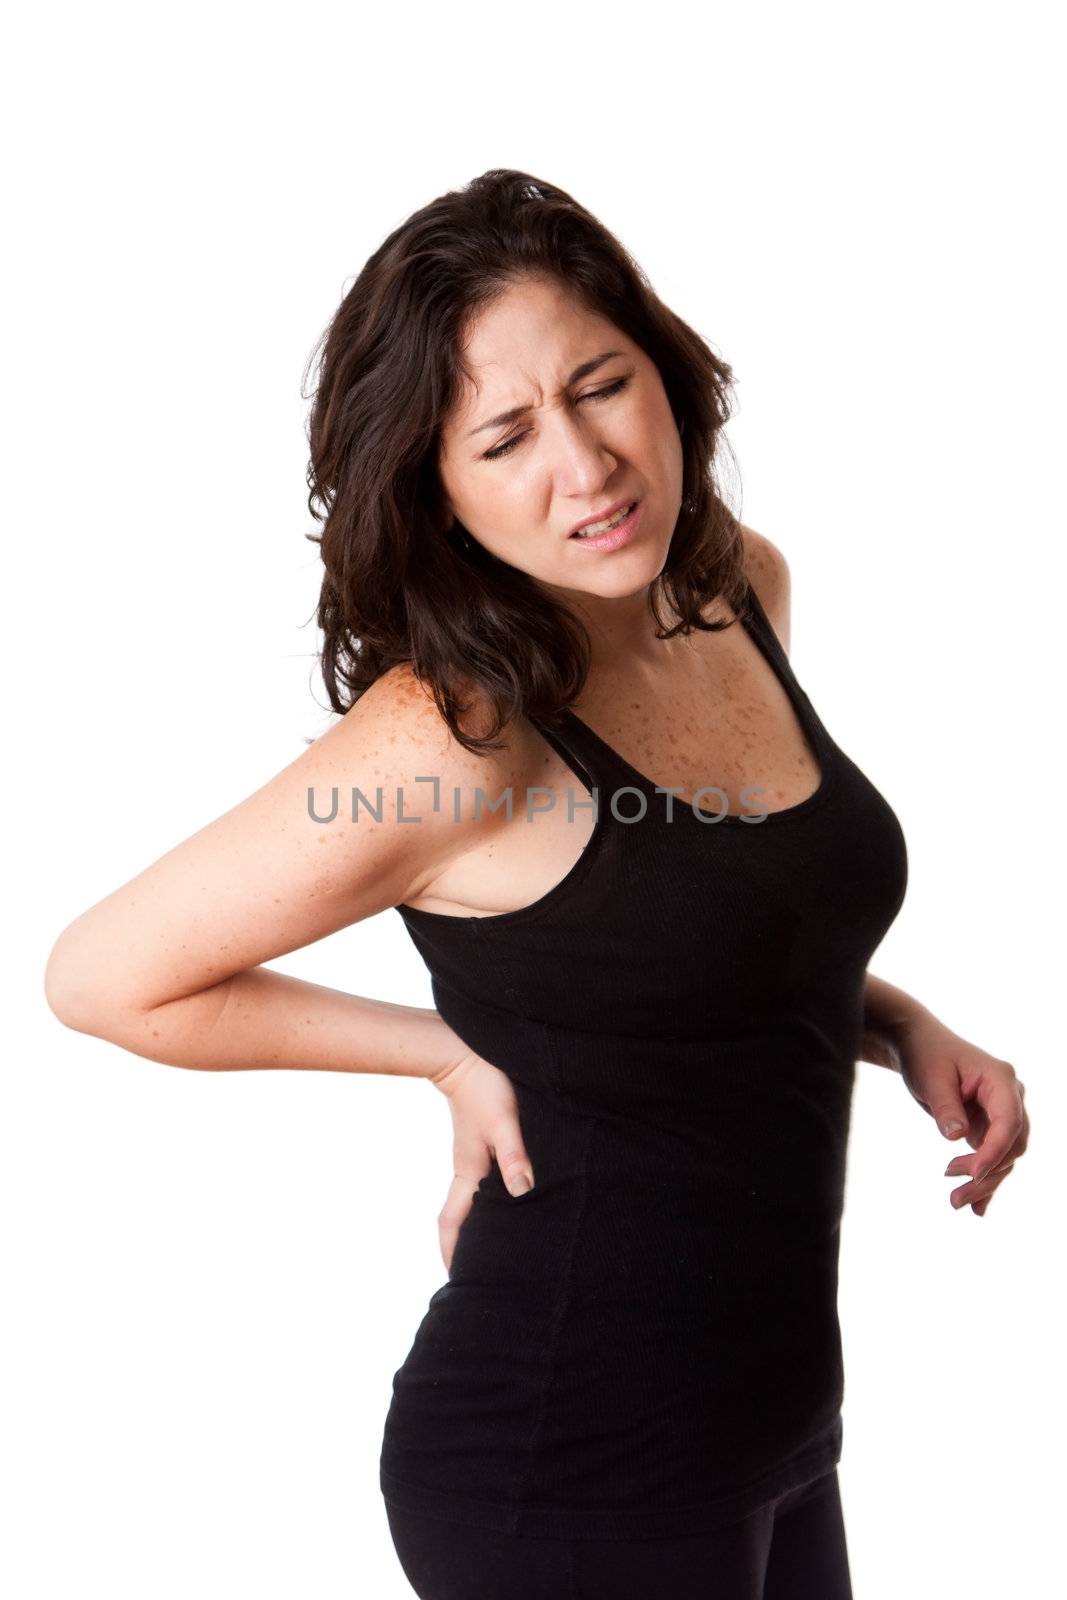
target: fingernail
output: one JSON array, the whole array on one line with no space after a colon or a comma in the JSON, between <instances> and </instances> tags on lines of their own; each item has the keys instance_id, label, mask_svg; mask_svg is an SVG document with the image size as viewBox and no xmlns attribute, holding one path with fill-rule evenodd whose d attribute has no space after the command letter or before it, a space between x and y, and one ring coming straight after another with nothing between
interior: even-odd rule
<instances>
[{"instance_id":1,"label":"fingernail","mask_svg":"<svg viewBox=\"0 0 1067 1600\"><path fill-rule=\"evenodd\" d=\"M959 1120L952 1120L945 1123L942 1127L942 1131L945 1136L949 1136L962 1129L963 1125Z\"/></svg>"},{"instance_id":2,"label":"fingernail","mask_svg":"<svg viewBox=\"0 0 1067 1600\"><path fill-rule=\"evenodd\" d=\"M513 1196L517 1196L527 1192L533 1188L532 1180L524 1173L519 1173L513 1181L510 1187L510 1192Z\"/></svg>"}]
</instances>

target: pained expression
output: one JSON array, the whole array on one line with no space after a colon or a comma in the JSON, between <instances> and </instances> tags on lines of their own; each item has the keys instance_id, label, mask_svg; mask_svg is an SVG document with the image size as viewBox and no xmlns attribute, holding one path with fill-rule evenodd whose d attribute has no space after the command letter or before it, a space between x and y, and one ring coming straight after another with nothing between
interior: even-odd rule
<instances>
[{"instance_id":1,"label":"pained expression","mask_svg":"<svg viewBox=\"0 0 1067 1600\"><path fill-rule=\"evenodd\" d=\"M659 372L650 358L612 323L587 309L556 280L540 278L511 285L478 315L463 351L478 388L467 389L443 427L439 461L441 480L451 514L492 554L548 586L607 597L631 594L647 587L663 568L681 505L683 466L681 439ZM567 536L576 524L622 500L640 501L635 536L616 550L596 549ZM573 369L607 352L618 352L570 384ZM527 408L510 421L486 424L515 407Z\"/></svg>"}]
</instances>

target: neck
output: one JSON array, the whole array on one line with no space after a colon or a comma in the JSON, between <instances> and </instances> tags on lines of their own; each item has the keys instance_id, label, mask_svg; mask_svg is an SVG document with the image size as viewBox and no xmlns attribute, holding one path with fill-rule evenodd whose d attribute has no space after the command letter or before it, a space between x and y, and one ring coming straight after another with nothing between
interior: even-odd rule
<instances>
[{"instance_id":1,"label":"neck","mask_svg":"<svg viewBox=\"0 0 1067 1600\"><path fill-rule=\"evenodd\" d=\"M580 620L588 632L591 646L591 671L616 674L621 666L651 671L661 668L688 642L682 637L664 640L657 637L656 625L649 608L647 590L616 598L604 598L579 591L561 590L558 597Z\"/></svg>"}]
</instances>

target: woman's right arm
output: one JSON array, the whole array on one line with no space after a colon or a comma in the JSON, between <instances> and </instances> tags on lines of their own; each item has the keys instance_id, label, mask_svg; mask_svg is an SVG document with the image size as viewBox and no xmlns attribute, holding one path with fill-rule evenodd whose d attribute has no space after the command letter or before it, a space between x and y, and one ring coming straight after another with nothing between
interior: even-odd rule
<instances>
[{"instance_id":1,"label":"woman's right arm","mask_svg":"<svg viewBox=\"0 0 1067 1600\"><path fill-rule=\"evenodd\" d=\"M365 1072L443 1079L467 1051L436 1011L353 995L262 968L269 961L410 898L472 840L472 829L498 827L501 817L487 811L474 822L471 798L478 784L492 797L506 782L501 756L477 757L453 740L431 699L406 668L396 668L371 687L342 719L261 789L184 841L68 925L52 949L45 976L47 1002L63 1023L161 1063L203 1070L278 1068ZM382 821L362 807L352 822L351 790L359 787L373 806L382 785ZM338 790L338 816L326 824L311 819L309 789L317 816L329 815L333 788ZM462 792L461 821L453 820L452 785ZM432 775L440 779L443 804L434 813Z\"/></svg>"}]
</instances>

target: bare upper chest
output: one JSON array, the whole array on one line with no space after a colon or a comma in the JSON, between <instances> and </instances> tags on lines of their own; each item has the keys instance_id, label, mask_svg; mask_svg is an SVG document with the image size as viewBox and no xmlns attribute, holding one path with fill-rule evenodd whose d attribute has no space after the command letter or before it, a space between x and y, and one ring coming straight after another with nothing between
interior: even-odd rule
<instances>
[{"instance_id":1,"label":"bare upper chest","mask_svg":"<svg viewBox=\"0 0 1067 1600\"><path fill-rule=\"evenodd\" d=\"M787 690L751 636L738 623L723 633L691 636L692 652L675 654L670 674L654 681L605 675L574 704L574 712L635 772L652 784L677 790L675 805L687 804L699 789L716 789L696 801L708 814L785 810L807 799L819 786L820 769ZM536 728L527 723L514 736L515 770L510 821L499 814L468 831L458 852L406 903L444 915L494 915L530 906L568 875L591 836L596 820L581 779Z\"/></svg>"}]
</instances>

